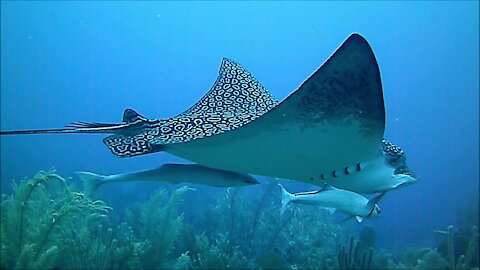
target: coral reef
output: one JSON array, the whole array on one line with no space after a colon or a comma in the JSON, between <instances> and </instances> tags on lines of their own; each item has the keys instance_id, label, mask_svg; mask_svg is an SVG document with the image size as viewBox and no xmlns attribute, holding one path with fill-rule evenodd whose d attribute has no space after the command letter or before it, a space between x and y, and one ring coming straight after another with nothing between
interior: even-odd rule
<instances>
[{"instance_id":1,"label":"coral reef","mask_svg":"<svg viewBox=\"0 0 480 270\"><path fill-rule=\"evenodd\" d=\"M475 224L456 230L451 226L445 231L437 231L444 239L437 249L427 246L415 247L404 250L381 250L376 247L376 231L370 226L363 227L356 240L346 225L336 223L330 215L313 206L305 205L291 207L284 214L280 214L280 191L270 184L249 188L232 188L198 193L189 187L165 188L150 192L150 197L143 201L141 195L136 203L120 201L119 205L130 205L126 210L115 211L104 202L90 198L68 186L65 180L53 171L39 173L32 178L21 181L18 185L14 184L14 194L1 196L0 269L416 269L478 269L478 231ZM202 205L195 205L194 215L188 205L191 201L188 194L202 197ZM108 205L116 205L114 200Z\"/></svg>"}]
</instances>

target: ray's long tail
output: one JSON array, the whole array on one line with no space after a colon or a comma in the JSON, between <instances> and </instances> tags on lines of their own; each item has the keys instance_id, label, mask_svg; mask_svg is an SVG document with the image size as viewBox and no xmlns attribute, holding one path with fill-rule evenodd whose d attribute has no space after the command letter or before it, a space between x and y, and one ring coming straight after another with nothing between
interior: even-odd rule
<instances>
[{"instance_id":1,"label":"ray's long tail","mask_svg":"<svg viewBox=\"0 0 480 270\"><path fill-rule=\"evenodd\" d=\"M99 133L116 134L120 134L124 132L128 127L128 125L124 123L118 124L91 123L90 123L79 122L77 123L73 123L69 125L64 128L54 129L46 129L24 130L0 131L0 135L12 135L35 134L49 134L72 133Z\"/></svg>"},{"instance_id":2,"label":"ray's long tail","mask_svg":"<svg viewBox=\"0 0 480 270\"><path fill-rule=\"evenodd\" d=\"M101 133L123 135L128 135L137 131L142 128L143 124L147 123L149 119L147 119L135 111L131 109L126 109L123 114L123 123L109 123L87 122L75 122L68 125L64 128L54 129L46 129L24 130L0 131L0 135L12 135L35 134L53 134L76 133Z\"/></svg>"}]
</instances>

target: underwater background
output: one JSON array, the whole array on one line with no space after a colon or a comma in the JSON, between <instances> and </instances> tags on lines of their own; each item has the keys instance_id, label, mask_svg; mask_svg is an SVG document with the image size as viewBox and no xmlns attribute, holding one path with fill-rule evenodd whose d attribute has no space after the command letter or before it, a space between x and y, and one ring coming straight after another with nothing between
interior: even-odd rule
<instances>
[{"instance_id":1,"label":"underwater background","mask_svg":"<svg viewBox=\"0 0 480 270\"><path fill-rule=\"evenodd\" d=\"M188 162L165 152L125 159L116 158L102 143L104 134L1 136L1 183L2 199L2 268L110 268L332 268L353 269L354 265L342 265L341 247L349 247L350 235L374 248L371 268L453 269L447 251L448 226L452 225L457 236L468 235L473 224L478 228L479 194L479 1L425 2L54 2L1 1L1 130L58 128L75 121L120 122L124 108L132 108L149 118L166 118L182 112L204 95L216 78L221 59L226 56L242 64L280 101L293 91L330 56L353 31L362 34L373 48L381 71L387 118L385 138L405 149L409 166L421 179L413 185L392 191L381 201L382 215L379 219L341 223L342 214L328 215L313 207L304 206L292 209L285 217L279 217L280 191L269 183L272 179L259 177L263 185L227 189L186 184L192 189L165 183L130 182L105 185L90 199L74 192L81 190L81 181L72 173L79 171L112 174L154 168L166 162ZM40 229L49 217L63 212L68 217L47 233ZM305 191L319 188L292 181L281 181L290 191ZM468 257L470 240L459 241L455 251ZM478 234L473 257L469 267L478 267ZM75 230L74 245L63 240ZM97 244L96 251L83 248L88 242ZM24 228L19 237L12 235L20 224ZM40 190L31 192L32 183L39 183ZM12 190L12 179L20 186ZM37 173L52 168L57 172ZM18 183L28 177L23 186Z\"/></svg>"}]
</instances>

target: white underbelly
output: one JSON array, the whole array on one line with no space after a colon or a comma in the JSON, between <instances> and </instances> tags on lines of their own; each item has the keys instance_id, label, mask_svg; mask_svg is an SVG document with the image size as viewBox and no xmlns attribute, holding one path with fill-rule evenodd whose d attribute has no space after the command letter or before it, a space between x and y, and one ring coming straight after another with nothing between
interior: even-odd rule
<instances>
[{"instance_id":1,"label":"white underbelly","mask_svg":"<svg viewBox=\"0 0 480 270\"><path fill-rule=\"evenodd\" d=\"M186 143L170 145L165 151L208 167L236 172L297 180L316 185L321 185L327 182L335 186L353 191L371 193L379 189L372 190L371 185L366 185L365 181L372 181L369 175L364 174L363 169L364 160L370 160L376 157L381 157L379 148L372 147L372 140L366 137L363 142L358 135L353 143L349 136L359 128L352 126L325 126L324 130L294 127L290 128L283 127L272 132L263 130L255 133L241 132L241 129L223 134ZM349 167L350 174L346 176L341 176L346 167ZM357 172L356 163L362 164L362 170ZM337 171L338 177L330 179L333 171ZM365 168L372 168L375 166L367 166Z\"/></svg>"}]
</instances>

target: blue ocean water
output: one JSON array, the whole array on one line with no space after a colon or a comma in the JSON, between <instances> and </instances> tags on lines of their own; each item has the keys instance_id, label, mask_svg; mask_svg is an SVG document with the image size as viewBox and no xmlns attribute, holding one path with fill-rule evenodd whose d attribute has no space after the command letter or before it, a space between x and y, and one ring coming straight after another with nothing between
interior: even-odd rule
<instances>
[{"instance_id":1,"label":"blue ocean water","mask_svg":"<svg viewBox=\"0 0 480 270\"><path fill-rule=\"evenodd\" d=\"M132 108L150 118L171 117L188 108L207 91L215 79L222 56L242 64L280 101L294 90L333 53L336 48L353 32L363 34L374 50L381 72L387 116L385 137L405 149L409 166L421 178L418 183L392 192L381 202L382 218L366 221L376 229L378 246L389 248L431 244L434 238L433 231L455 225L465 209L478 210L479 175L479 5L477 1L437 2L208 2L1 2L1 130L56 128L75 121L119 122L124 108ZM76 135L1 136L1 193L11 193L11 181L33 176L37 171L55 167L60 175L73 177L73 172L80 170L109 174L152 168L167 162L185 162L164 152L127 159L116 158L102 143L103 135ZM125 207L148 195L152 188L161 187L162 183L125 183L102 187L105 196ZM191 200L202 198L210 189L200 187ZM291 182L286 185L298 192L304 185Z\"/></svg>"}]
</instances>

